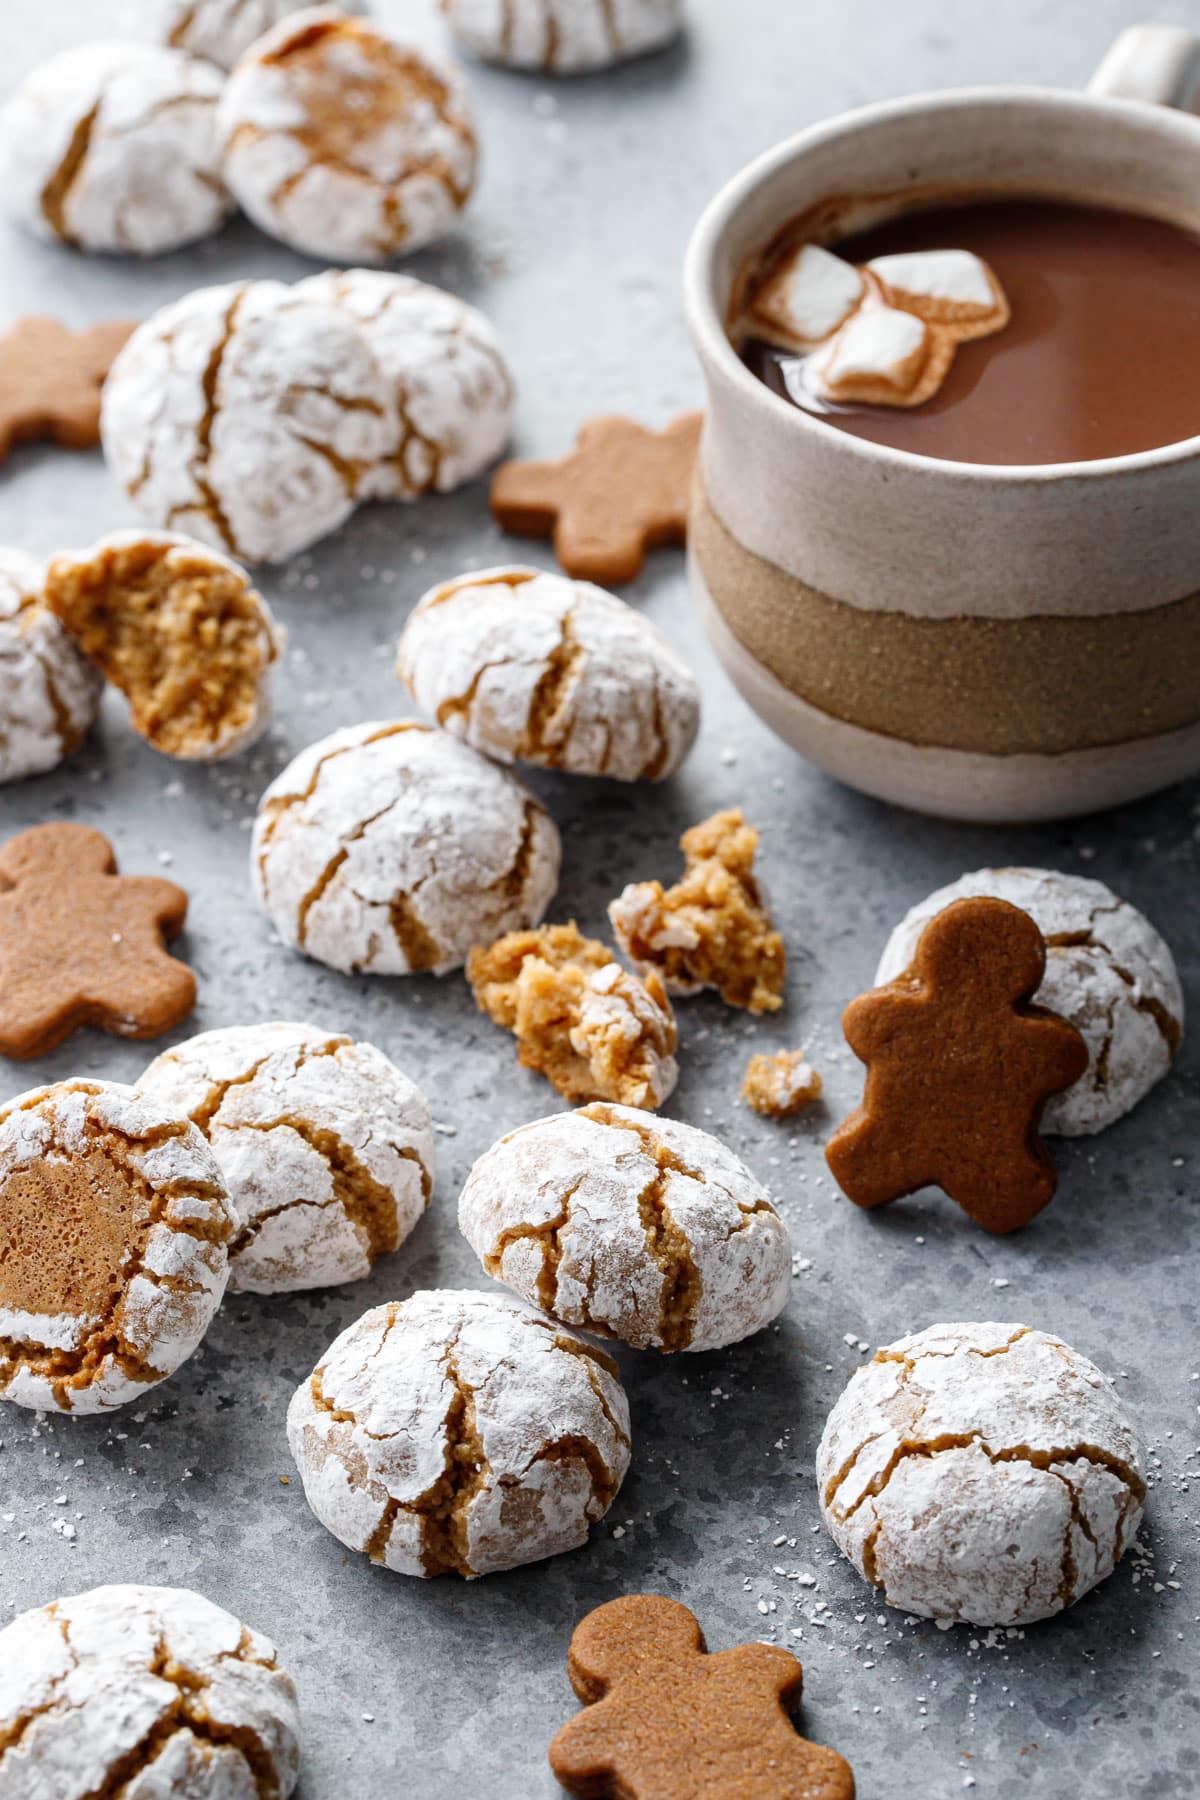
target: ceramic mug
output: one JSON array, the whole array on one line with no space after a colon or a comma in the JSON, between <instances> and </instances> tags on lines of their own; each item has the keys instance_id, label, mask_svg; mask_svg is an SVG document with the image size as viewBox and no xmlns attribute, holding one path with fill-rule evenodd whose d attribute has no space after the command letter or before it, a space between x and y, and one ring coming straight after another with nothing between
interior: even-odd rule
<instances>
[{"instance_id":1,"label":"ceramic mug","mask_svg":"<svg viewBox=\"0 0 1200 1800\"><path fill-rule=\"evenodd\" d=\"M709 205L688 248L685 298L710 396L688 537L692 583L721 660L743 695L780 736L829 773L866 792L932 814L978 821L1060 818L1135 798L1200 770L1200 437L1104 461L1003 467L938 460L835 432L773 393L741 364L726 330L739 274L787 222L837 196L839 230L867 225L927 199L1020 195L1095 204L1153 216L1200 233L1200 119L1182 112L1200 71L1200 42L1174 27L1137 26L1117 42L1087 92L994 87L918 96L863 109L809 129L752 164Z\"/></svg>"}]
</instances>

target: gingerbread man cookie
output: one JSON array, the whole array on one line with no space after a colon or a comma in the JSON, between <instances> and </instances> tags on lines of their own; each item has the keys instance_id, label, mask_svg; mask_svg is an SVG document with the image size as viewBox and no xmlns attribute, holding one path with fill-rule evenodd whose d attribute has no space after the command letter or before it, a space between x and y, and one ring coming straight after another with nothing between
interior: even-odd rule
<instances>
[{"instance_id":1,"label":"gingerbread man cookie","mask_svg":"<svg viewBox=\"0 0 1200 1800\"><path fill-rule=\"evenodd\" d=\"M567 1660L571 1682L585 1709L560 1729L549 1750L550 1767L571 1794L602 1800L695 1800L700 1796L734 1795L749 1800L855 1800L852 1769L838 1753L798 1736L786 1714L802 1694L802 1665L784 1648L756 1642L709 1655L698 1621L686 1606L662 1596L638 1595L619 1598L594 1609L574 1631Z\"/></svg>"},{"instance_id":2,"label":"gingerbread man cookie","mask_svg":"<svg viewBox=\"0 0 1200 1800\"><path fill-rule=\"evenodd\" d=\"M856 998L842 1017L847 1042L869 1069L863 1103L836 1131L825 1152L830 1168L847 1196L863 1208L877 1207L929 1185L938 1185L986 1230L1009 1233L1031 1219L1051 1200L1058 1184L1054 1164L1037 1132L1046 1101L1078 1079L1088 1064L1087 1046L1077 1030L1055 1015L1028 1003L1045 976L1045 943L1031 917L1006 902L981 897L955 902L925 927L911 967L893 982Z\"/></svg>"},{"instance_id":3,"label":"gingerbread man cookie","mask_svg":"<svg viewBox=\"0 0 1200 1800\"><path fill-rule=\"evenodd\" d=\"M499 523L511 533L553 538L555 554L564 570L573 577L609 586L637 576L648 548L685 542L689 497L702 420L699 413L689 413L657 433L619 415L592 419L581 428L573 451L556 462L514 461L501 465L490 489L492 510Z\"/></svg>"},{"instance_id":4,"label":"gingerbread man cookie","mask_svg":"<svg viewBox=\"0 0 1200 1800\"><path fill-rule=\"evenodd\" d=\"M182 930L189 900L181 888L157 877L119 877L112 847L99 831L73 822L35 826L9 841L0 852L0 1054L23 1060L47 1054L81 1026L92 1026L122 1037L144 1039L161 1035L189 1015L197 987L191 970L165 952L164 943Z\"/></svg>"},{"instance_id":5,"label":"gingerbread man cookie","mask_svg":"<svg viewBox=\"0 0 1200 1800\"><path fill-rule=\"evenodd\" d=\"M76 332L51 317L29 316L18 320L0 340L0 458L5 457L16 442L47 439L69 449L91 448L100 442L101 389L112 363L135 328L134 321L113 320Z\"/></svg>"}]
</instances>

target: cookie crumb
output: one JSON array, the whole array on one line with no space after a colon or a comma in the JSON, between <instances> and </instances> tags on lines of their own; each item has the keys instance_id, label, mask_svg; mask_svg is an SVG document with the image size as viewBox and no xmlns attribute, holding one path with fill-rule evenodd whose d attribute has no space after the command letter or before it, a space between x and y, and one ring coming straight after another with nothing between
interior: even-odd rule
<instances>
[{"instance_id":1,"label":"cookie crumb","mask_svg":"<svg viewBox=\"0 0 1200 1800\"><path fill-rule=\"evenodd\" d=\"M678 1038L673 1013L660 978L652 972L641 980L622 968L606 945L582 936L574 922L509 933L487 947L476 947L467 962L467 975L479 1009L516 1037L521 1065L544 1074L558 1092L574 1104L603 1100L650 1109L660 1106L674 1089L678 1073L674 1055Z\"/></svg>"},{"instance_id":2,"label":"cookie crumb","mask_svg":"<svg viewBox=\"0 0 1200 1800\"><path fill-rule=\"evenodd\" d=\"M822 1078L807 1060L804 1050L784 1051L771 1054L756 1054L751 1057L744 1076L741 1093L747 1104L761 1116L778 1119L793 1116L803 1111L819 1099L823 1088Z\"/></svg>"},{"instance_id":3,"label":"cookie crumb","mask_svg":"<svg viewBox=\"0 0 1200 1800\"><path fill-rule=\"evenodd\" d=\"M644 975L649 968L658 972L668 992L685 995L714 987L726 1003L756 1013L779 1010L786 976L786 953L752 872L760 834L737 809L719 813L686 831L680 841L686 864L683 879L666 891L658 880L629 884L608 910L620 946Z\"/></svg>"}]
</instances>

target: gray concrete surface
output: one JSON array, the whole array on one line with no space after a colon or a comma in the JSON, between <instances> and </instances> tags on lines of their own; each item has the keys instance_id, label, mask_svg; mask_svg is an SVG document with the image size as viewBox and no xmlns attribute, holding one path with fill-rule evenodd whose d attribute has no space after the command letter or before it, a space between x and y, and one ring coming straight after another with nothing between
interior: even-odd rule
<instances>
[{"instance_id":1,"label":"gray concrete surface","mask_svg":"<svg viewBox=\"0 0 1200 1800\"><path fill-rule=\"evenodd\" d=\"M938 1800L958 1793L1186 1797L1200 1790L1197 1660L1200 1353L1193 1245L1200 1059L1193 1036L1170 1080L1113 1131L1061 1148L1061 1197L1016 1239L990 1240L932 1195L869 1218L831 1194L820 1152L827 1124L857 1097L857 1070L838 1037L841 1004L868 981L889 924L927 889L986 861L1035 861L1100 876L1147 910L1171 940L1193 997L1200 972L1200 784L1073 826L985 833L908 818L832 786L775 743L734 696L697 636L678 556L660 554L630 596L692 652L705 684L706 729L681 778L652 792L552 779L537 782L564 828L566 860L557 914L602 929L605 901L626 877L673 870L676 834L712 808L744 802L765 833L764 864L793 960L788 1012L759 1025L703 999L685 1004L678 1115L725 1134L771 1186L806 1262L779 1326L723 1355L622 1358L637 1432L633 1470L608 1520L581 1553L476 1584L407 1582L345 1555L308 1513L283 1438L286 1399L333 1335L367 1306L429 1284L485 1285L454 1225L455 1196L472 1160L504 1130L553 1107L554 1096L514 1066L510 1044L475 1013L462 982L348 980L280 950L255 911L246 876L247 831L258 792L291 753L340 724L406 710L390 669L396 630L426 583L509 555L477 489L415 508L362 512L340 536L262 583L293 633L275 729L263 747L216 770L176 768L138 743L111 701L101 731L66 770L0 794L4 835L47 818L81 818L109 832L127 871L167 868L193 895L186 950L201 979L195 1027L308 1016L376 1041L428 1087L443 1129L437 1200L407 1246L361 1286L275 1301L230 1299L197 1357L142 1406L102 1421L42 1420L13 1408L0 1417L0 1617L108 1579L191 1584L274 1635L299 1681L306 1721L304 1800L549 1796L544 1747L573 1706L563 1660L574 1620L621 1591L662 1590L695 1607L715 1648L762 1635L796 1648L806 1667L803 1728L851 1758L863 1800ZM487 164L482 189L457 239L412 266L486 307L502 329L521 379L520 443L554 453L590 411L622 407L661 420L700 397L678 305L678 267L689 227L710 192L751 155L802 124L855 103L916 88L999 78L1080 84L1116 30L1139 16L1131 0L1021 0L990 8L879 0L691 0L692 32L679 50L605 78L557 84L473 70ZM869 1344L946 1317L1012 1318L1057 1331L1116 1375L1151 1444L1154 1478L1142 1548L1067 1617L1011 1636L939 1630L884 1609L819 1530L811 1464L825 1413ZM76 321L153 307L204 281L307 267L240 224L197 250L141 267L60 253L3 232L0 317L47 309ZM129 521L99 458L29 450L0 469L0 540L45 552ZM825 1114L783 1130L747 1115L735 1094L750 1049L808 1040L828 1080ZM4 80L46 53L104 30L91 0L53 0L0 15ZM39 1065L3 1070L6 1091L77 1072L132 1078L144 1051L85 1034ZM393 0L379 8L399 24L420 8Z\"/></svg>"}]
</instances>

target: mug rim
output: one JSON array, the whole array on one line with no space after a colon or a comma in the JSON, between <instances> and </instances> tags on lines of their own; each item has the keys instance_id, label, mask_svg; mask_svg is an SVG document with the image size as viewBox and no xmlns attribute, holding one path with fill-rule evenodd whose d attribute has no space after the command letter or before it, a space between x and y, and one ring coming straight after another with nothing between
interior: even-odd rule
<instances>
[{"instance_id":1,"label":"mug rim","mask_svg":"<svg viewBox=\"0 0 1200 1800\"><path fill-rule=\"evenodd\" d=\"M801 435L829 433L829 427L775 393L748 370L734 348L714 293L714 260L724 232L755 191L789 165L824 144L916 112L934 114L965 105L997 109L1015 104L1092 117L1111 115L1113 110L1185 141L1200 161L1200 116L1166 105L1028 84L993 84L921 92L854 108L807 127L755 157L719 189L699 217L688 244L684 266L684 300L693 343L703 366L713 365L752 404L765 405ZM1110 457L1054 463L1000 464L935 457L839 432L842 449L884 466L936 470L958 479L1015 485L1098 478L1167 466L1200 457L1200 434L1149 449Z\"/></svg>"}]
</instances>

